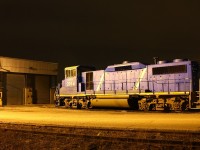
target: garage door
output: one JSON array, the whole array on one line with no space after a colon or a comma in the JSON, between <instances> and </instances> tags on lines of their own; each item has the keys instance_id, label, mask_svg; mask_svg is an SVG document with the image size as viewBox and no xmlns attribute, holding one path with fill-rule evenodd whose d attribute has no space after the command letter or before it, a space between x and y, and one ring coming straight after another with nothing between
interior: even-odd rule
<instances>
[{"instance_id":1,"label":"garage door","mask_svg":"<svg viewBox=\"0 0 200 150\"><path fill-rule=\"evenodd\" d=\"M49 76L41 76L37 75L36 77L35 75L35 88L36 100L37 98L36 103L39 104L50 104L50 80Z\"/></svg>"},{"instance_id":2,"label":"garage door","mask_svg":"<svg viewBox=\"0 0 200 150\"><path fill-rule=\"evenodd\" d=\"M23 90L25 86L25 76L20 74L7 74L7 80L6 84L7 92L7 105L23 105L24 98L23 95Z\"/></svg>"}]
</instances>

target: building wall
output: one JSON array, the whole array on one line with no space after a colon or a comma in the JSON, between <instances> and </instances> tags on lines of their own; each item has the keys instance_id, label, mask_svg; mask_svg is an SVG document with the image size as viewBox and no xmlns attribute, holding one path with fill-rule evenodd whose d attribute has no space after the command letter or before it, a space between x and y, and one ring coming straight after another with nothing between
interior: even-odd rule
<instances>
[{"instance_id":1,"label":"building wall","mask_svg":"<svg viewBox=\"0 0 200 150\"><path fill-rule=\"evenodd\" d=\"M2 102L3 100L3 105L16 105L39 104L48 104L53 103L53 90L54 92L57 84L57 76L58 64L56 63L45 62L39 61L27 60L11 58L0 57L0 93L2 90L3 97Z\"/></svg>"}]
</instances>

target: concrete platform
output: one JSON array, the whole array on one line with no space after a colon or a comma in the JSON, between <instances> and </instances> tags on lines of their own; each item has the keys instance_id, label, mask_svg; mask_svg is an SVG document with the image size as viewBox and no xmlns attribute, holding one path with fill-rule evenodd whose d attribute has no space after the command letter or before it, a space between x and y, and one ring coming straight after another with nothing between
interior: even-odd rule
<instances>
[{"instance_id":1,"label":"concrete platform","mask_svg":"<svg viewBox=\"0 0 200 150\"><path fill-rule=\"evenodd\" d=\"M86 110L66 109L53 107L53 105L44 105L36 106L12 106L0 107L0 123L10 123L29 124L66 126L87 127L111 128L114 129L138 129L153 130L157 130L174 131L172 130L181 131L185 131L200 132L200 112L190 112L170 113L148 112L144 112L121 110L101 110L103 109L95 110Z\"/></svg>"}]
</instances>

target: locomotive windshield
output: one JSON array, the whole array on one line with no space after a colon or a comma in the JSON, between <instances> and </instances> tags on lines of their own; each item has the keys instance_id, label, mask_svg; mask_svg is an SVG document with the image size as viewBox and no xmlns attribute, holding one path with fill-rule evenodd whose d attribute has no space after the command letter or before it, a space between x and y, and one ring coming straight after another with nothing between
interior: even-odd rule
<instances>
[{"instance_id":1,"label":"locomotive windshield","mask_svg":"<svg viewBox=\"0 0 200 150\"><path fill-rule=\"evenodd\" d=\"M65 70L66 72L65 71L66 77L75 77L76 75L76 69L72 69L74 70Z\"/></svg>"}]
</instances>

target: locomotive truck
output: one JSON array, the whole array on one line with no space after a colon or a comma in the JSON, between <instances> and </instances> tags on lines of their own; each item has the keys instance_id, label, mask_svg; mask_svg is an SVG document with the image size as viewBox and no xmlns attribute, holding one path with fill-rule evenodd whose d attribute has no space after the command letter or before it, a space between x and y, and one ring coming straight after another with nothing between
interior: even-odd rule
<instances>
[{"instance_id":1,"label":"locomotive truck","mask_svg":"<svg viewBox=\"0 0 200 150\"><path fill-rule=\"evenodd\" d=\"M81 66L81 65L66 67L64 70L65 76L61 83L57 88L55 95L55 102L56 106L64 106L68 108L75 108L79 109L84 108L88 109L91 108L121 108L126 109L151 111L156 110L169 110L180 111L194 109L200 109L199 90L199 65L197 62L186 59L175 59L172 61L157 61L153 64L148 65L140 62L131 62L125 61L120 64L109 65L105 70L95 70L95 68L91 66Z\"/></svg>"}]
</instances>

